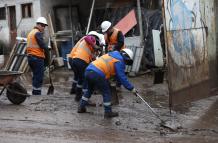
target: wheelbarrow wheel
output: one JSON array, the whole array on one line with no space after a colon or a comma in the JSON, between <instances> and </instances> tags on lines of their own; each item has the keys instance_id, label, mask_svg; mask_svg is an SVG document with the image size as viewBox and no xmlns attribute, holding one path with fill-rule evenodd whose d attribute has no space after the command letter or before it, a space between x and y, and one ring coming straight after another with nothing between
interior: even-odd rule
<instances>
[{"instance_id":1,"label":"wheelbarrow wheel","mask_svg":"<svg viewBox=\"0 0 218 143\"><path fill-rule=\"evenodd\" d=\"M27 90L22 86L18 83L16 82L12 83L10 83L7 89L7 92L6 92L8 100L14 104L18 105L24 102L25 101L27 96L24 95L27 95Z\"/></svg>"}]
</instances>

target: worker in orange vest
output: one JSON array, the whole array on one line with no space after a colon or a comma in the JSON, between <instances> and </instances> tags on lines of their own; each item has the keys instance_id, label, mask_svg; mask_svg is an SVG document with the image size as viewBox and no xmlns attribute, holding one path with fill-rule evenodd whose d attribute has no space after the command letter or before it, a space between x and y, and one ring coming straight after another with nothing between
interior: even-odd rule
<instances>
[{"instance_id":1,"label":"worker in orange vest","mask_svg":"<svg viewBox=\"0 0 218 143\"><path fill-rule=\"evenodd\" d=\"M85 91L80 101L80 102L77 113L85 113L86 111L86 107L88 104L89 99L93 93L94 89L96 89L100 90L100 91L103 96L104 112L105 110L104 117L106 118L110 118L118 116L118 112L113 112L111 106L111 93L110 89L109 80L112 76L115 76L121 83L125 88L134 93L138 92L137 91L134 87L128 80L126 75L125 74L125 65L132 65L133 61L133 54L132 50L125 48L120 51L120 52L116 51L110 52L100 57L96 60L91 63L86 69L85 74L86 83L88 84L88 90Z\"/></svg>"},{"instance_id":2,"label":"worker in orange vest","mask_svg":"<svg viewBox=\"0 0 218 143\"><path fill-rule=\"evenodd\" d=\"M96 40L94 36L86 35L88 36L85 36L78 41L71 51L69 58L69 62L72 69L74 73L74 76L71 90L71 94L77 93L76 94L75 101L79 101L82 96L82 90L85 90L85 86L83 89L84 83L84 72L89 63L95 59L95 51L100 49L101 48L96 45Z\"/></svg>"},{"instance_id":3,"label":"worker in orange vest","mask_svg":"<svg viewBox=\"0 0 218 143\"><path fill-rule=\"evenodd\" d=\"M118 29L113 27L111 22L107 21L103 21L101 24L101 29L103 34L104 32L104 36L106 44L106 53L110 51L119 51L125 48L124 39L125 38L122 32ZM120 91L121 85L122 84L118 81L116 81L117 92L118 91ZM115 80L111 80L112 82Z\"/></svg>"},{"instance_id":4,"label":"worker in orange vest","mask_svg":"<svg viewBox=\"0 0 218 143\"><path fill-rule=\"evenodd\" d=\"M118 29L113 27L111 22L107 21L103 21L101 24L101 28L102 32L104 35L105 41L107 46L106 50L109 52L110 51L119 51L124 48L125 48L124 40L124 36L122 32Z\"/></svg>"},{"instance_id":5,"label":"worker in orange vest","mask_svg":"<svg viewBox=\"0 0 218 143\"><path fill-rule=\"evenodd\" d=\"M32 82L33 89L32 90L32 94L35 95L41 95L41 90L43 82L44 72L44 67L45 51L49 49L48 48L43 39L43 34L46 26L48 26L47 21L44 17L39 17L36 21L36 25L28 35L27 38L27 47L26 52L28 56L28 63L33 73Z\"/></svg>"}]
</instances>

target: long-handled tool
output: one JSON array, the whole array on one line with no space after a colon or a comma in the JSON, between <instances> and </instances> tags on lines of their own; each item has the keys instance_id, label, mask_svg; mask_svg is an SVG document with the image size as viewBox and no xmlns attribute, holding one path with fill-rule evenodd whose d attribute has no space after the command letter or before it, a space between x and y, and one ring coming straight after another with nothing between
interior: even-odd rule
<instances>
[{"instance_id":1,"label":"long-handled tool","mask_svg":"<svg viewBox=\"0 0 218 143\"><path fill-rule=\"evenodd\" d=\"M47 92L47 95L49 95L54 93L54 88L51 76L51 66L50 68L51 64L51 49L49 51L49 63L48 68L49 70L48 71L50 83L50 85ZM50 37L49 40L48 47L51 48L51 44Z\"/></svg>"},{"instance_id":2,"label":"long-handled tool","mask_svg":"<svg viewBox=\"0 0 218 143\"><path fill-rule=\"evenodd\" d=\"M166 126L166 122L160 118L160 117L148 103L140 96L138 92L136 92L135 95L139 97L146 105L146 106L150 107L149 108L156 117L161 121L160 126L167 128L173 131L174 131L176 130L171 127L167 125Z\"/></svg>"}]
</instances>

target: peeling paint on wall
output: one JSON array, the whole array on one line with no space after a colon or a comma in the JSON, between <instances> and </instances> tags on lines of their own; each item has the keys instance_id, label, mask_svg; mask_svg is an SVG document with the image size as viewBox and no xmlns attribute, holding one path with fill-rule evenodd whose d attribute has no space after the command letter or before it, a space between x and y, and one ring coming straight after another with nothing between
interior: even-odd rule
<instances>
[{"instance_id":1,"label":"peeling paint on wall","mask_svg":"<svg viewBox=\"0 0 218 143\"><path fill-rule=\"evenodd\" d=\"M166 37L168 56L169 82L170 100L171 104L183 103L183 102L196 100L206 96L208 96L209 89L209 85L208 81L209 77L208 54L207 39L207 27L204 22L201 14L200 5L200 0L194 0L190 1L188 0L164 0L164 9L166 29Z\"/></svg>"}]
</instances>

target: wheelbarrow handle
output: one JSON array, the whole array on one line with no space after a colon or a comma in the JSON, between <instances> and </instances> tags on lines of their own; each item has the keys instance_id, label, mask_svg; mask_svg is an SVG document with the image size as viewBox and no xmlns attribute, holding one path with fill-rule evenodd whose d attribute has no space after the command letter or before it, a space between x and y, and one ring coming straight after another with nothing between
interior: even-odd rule
<instances>
[{"instance_id":1,"label":"wheelbarrow handle","mask_svg":"<svg viewBox=\"0 0 218 143\"><path fill-rule=\"evenodd\" d=\"M6 86L4 86L0 93L1 96L2 94L6 88Z\"/></svg>"}]
</instances>

